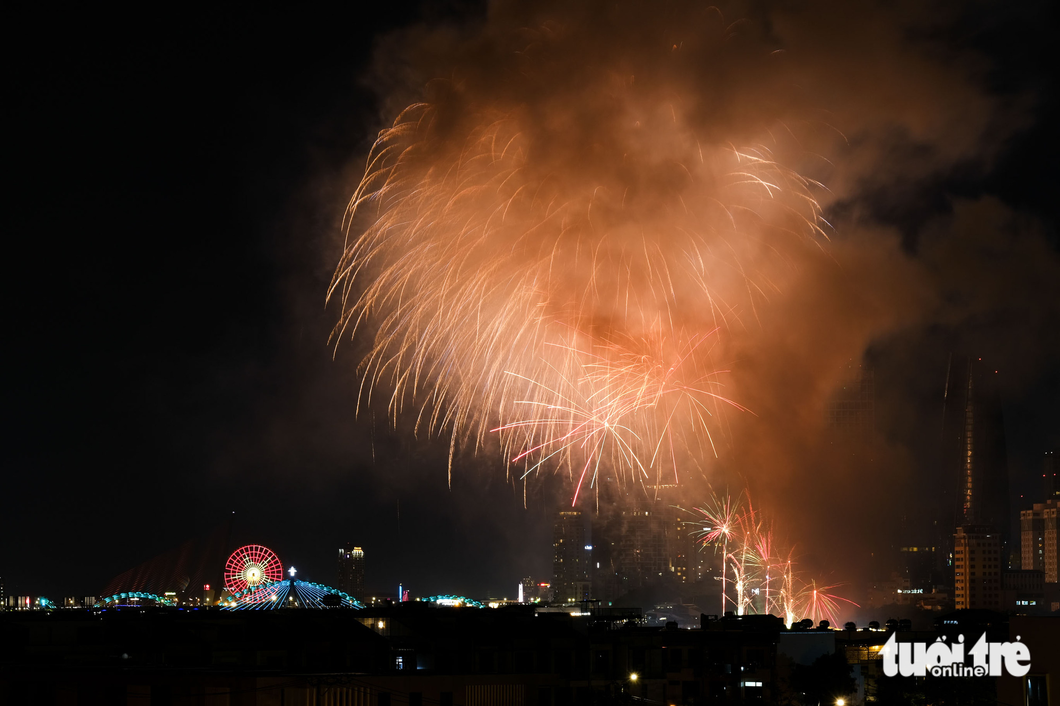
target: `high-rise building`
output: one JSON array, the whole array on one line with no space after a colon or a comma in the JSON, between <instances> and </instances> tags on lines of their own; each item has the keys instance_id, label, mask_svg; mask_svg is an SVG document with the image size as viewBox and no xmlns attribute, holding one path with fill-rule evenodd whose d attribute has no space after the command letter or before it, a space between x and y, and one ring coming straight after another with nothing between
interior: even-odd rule
<instances>
[{"instance_id":1,"label":"high-rise building","mask_svg":"<svg viewBox=\"0 0 1060 706\"><path fill-rule=\"evenodd\" d=\"M955 576L955 600L957 609L978 609L1001 610L1003 600L1001 578L1003 569L1001 536L990 526L959 526L954 536Z\"/></svg>"},{"instance_id":2,"label":"high-rise building","mask_svg":"<svg viewBox=\"0 0 1060 706\"><path fill-rule=\"evenodd\" d=\"M559 513L554 524L553 546L554 550L552 591L554 602L567 603L588 600L590 596L592 548L586 526L586 519L580 511L568 510Z\"/></svg>"},{"instance_id":3,"label":"high-rise building","mask_svg":"<svg viewBox=\"0 0 1060 706\"><path fill-rule=\"evenodd\" d=\"M345 548L339 548L337 588L342 591L359 600L363 599L365 595L365 559L364 552L361 547L355 547L348 543Z\"/></svg>"},{"instance_id":4,"label":"high-rise building","mask_svg":"<svg viewBox=\"0 0 1060 706\"><path fill-rule=\"evenodd\" d=\"M1058 504L1056 500L1050 500L1044 503L1033 503L1032 508L1020 511L1021 565L1022 570L1043 571L1046 582L1056 582L1057 551L1056 530L1056 512Z\"/></svg>"},{"instance_id":5,"label":"high-rise building","mask_svg":"<svg viewBox=\"0 0 1060 706\"><path fill-rule=\"evenodd\" d=\"M1058 541L1058 510L1060 503L1056 500L1050 500L1044 503L1034 503L1031 509L1021 511L1020 515L1022 568L1026 570L1043 571L1045 583L1057 583L1060 564Z\"/></svg>"},{"instance_id":6,"label":"high-rise building","mask_svg":"<svg viewBox=\"0 0 1060 706\"><path fill-rule=\"evenodd\" d=\"M684 515L676 507L670 506L666 508L667 568L679 584L693 584L701 578L705 563L697 550L693 528L688 515Z\"/></svg>"},{"instance_id":7,"label":"high-rise building","mask_svg":"<svg viewBox=\"0 0 1060 706\"><path fill-rule=\"evenodd\" d=\"M636 504L631 508L620 511L624 526L613 538L615 547L612 554L616 571L625 583L625 590L633 590L667 576L670 567L667 554L668 514L652 506Z\"/></svg>"},{"instance_id":8,"label":"high-rise building","mask_svg":"<svg viewBox=\"0 0 1060 706\"><path fill-rule=\"evenodd\" d=\"M943 436L944 463L951 489L955 487L953 527L988 526L1000 542L1000 549L1007 562L1009 548L1010 518L1007 461L1002 410L997 382L997 372L980 359L951 355L945 391Z\"/></svg>"},{"instance_id":9,"label":"high-rise building","mask_svg":"<svg viewBox=\"0 0 1060 706\"><path fill-rule=\"evenodd\" d=\"M677 501L670 487L653 489L660 495L655 501L646 498L625 498L624 503L612 512L594 520L594 596L603 600L612 600L649 585L662 583L692 584L703 578L709 565L710 554L697 552L689 516L676 507Z\"/></svg>"}]
</instances>

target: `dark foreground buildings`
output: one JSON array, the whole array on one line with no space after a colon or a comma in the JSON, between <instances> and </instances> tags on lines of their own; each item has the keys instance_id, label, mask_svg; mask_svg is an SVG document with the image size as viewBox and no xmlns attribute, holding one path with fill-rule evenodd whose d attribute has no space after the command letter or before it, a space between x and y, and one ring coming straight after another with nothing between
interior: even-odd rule
<instances>
[{"instance_id":1,"label":"dark foreground buildings","mask_svg":"<svg viewBox=\"0 0 1060 706\"><path fill-rule=\"evenodd\" d=\"M537 612L527 605L496 609L442 608L423 603L406 603L376 610L294 610L233 612L180 609L34 612L0 614L0 704L254 705L383 706L409 705L518 706L593 704L835 704L841 697L848 704L956 703L1045 704L1028 698L1057 688L1060 618L1006 618L996 613L969 611L940 617L933 630L913 632L908 624L892 621L883 629L786 629L772 616L704 617L698 629L642 627L628 616L605 611L582 615ZM882 675L880 651L893 632L900 642L932 642L941 634L963 633L970 644L985 630L991 642L1021 638L1031 651L1033 667L1027 678L891 678Z\"/></svg>"}]
</instances>

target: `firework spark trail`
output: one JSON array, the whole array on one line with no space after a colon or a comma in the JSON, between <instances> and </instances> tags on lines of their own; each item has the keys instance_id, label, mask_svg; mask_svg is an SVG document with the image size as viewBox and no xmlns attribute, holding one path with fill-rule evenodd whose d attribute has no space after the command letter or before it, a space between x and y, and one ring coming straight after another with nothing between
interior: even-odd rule
<instances>
[{"instance_id":1,"label":"firework spark trail","mask_svg":"<svg viewBox=\"0 0 1060 706\"><path fill-rule=\"evenodd\" d=\"M836 625L842 602L858 607L853 601L829 592L839 585L818 586L816 579L805 579L794 572L791 549L784 560L776 547L772 526L753 507L750 500L712 494L709 505L692 508L703 519L692 523L697 526L693 533L701 549L721 547L722 563L722 607L723 615L730 603L738 616L750 612L775 613L781 615L789 628L801 614L817 623L825 619ZM782 569L781 590L771 595L770 585L774 566ZM729 595L727 578L731 570L735 598ZM756 606L755 595L763 596L762 602Z\"/></svg>"},{"instance_id":2,"label":"firework spark trail","mask_svg":"<svg viewBox=\"0 0 1060 706\"><path fill-rule=\"evenodd\" d=\"M796 598L796 604L801 610L803 615L817 623L827 620L834 625L839 623L838 615L841 607L839 603L843 602L859 607L856 603L845 598L825 592L838 587L837 585L819 586L812 580L803 587L801 592Z\"/></svg>"},{"instance_id":3,"label":"firework spark trail","mask_svg":"<svg viewBox=\"0 0 1060 706\"><path fill-rule=\"evenodd\" d=\"M521 478L546 467L564 470L580 493L585 482L597 488L601 469L622 482L645 483L678 476L681 451L716 456L717 417L724 407L740 408L723 393L711 350L726 326L744 322L776 287L771 273L792 249L820 247L823 220L813 192L819 185L778 164L764 144L741 147L699 134L693 110L679 93L660 101L658 91L615 76L624 59L617 48L611 65L572 68L576 90L567 81L551 84L546 70L523 66L500 97L466 82L436 82L434 99L409 106L375 142L345 218L347 242L327 295L341 300L342 313L332 338L371 336L370 350L361 363L358 409L381 393L394 420L411 410L415 429L450 436L450 479L454 449L465 444L479 451L495 431L508 464L522 464ZM562 57L576 37L550 30L534 38L535 45ZM568 133L579 124L592 124L593 160ZM600 105L620 106L601 114Z\"/></svg>"},{"instance_id":4,"label":"firework spark trail","mask_svg":"<svg viewBox=\"0 0 1060 706\"><path fill-rule=\"evenodd\" d=\"M518 403L532 410L515 421L491 430L506 434L530 429L524 441L528 446L510 460L517 463L529 457L537 460L523 473L524 477L558 455L572 467L576 451L585 458L575 490L575 503L583 484L585 473L592 464L594 471L588 487L596 486L600 463L606 461L608 468L628 467L645 481L660 482L658 461L663 445L671 438L671 423L676 414L683 413L693 420L693 425L713 443L707 419L712 413L702 400L719 400L742 410L738 404L710 391L712 372L688 384L676 379L676 374L706 337L689 343L689 349L667 369L642 370L644 361L615 346L605 346L600 349L605 354L572 350L563 351L563 355L587 362L574 379L564 374L557 375L562 388L546 390L551 400L522 400ZM543 386L538 381L526 380L531 387ZM673 482L679 481L675 463ZM657 470L653 479L648 471L651 467Z\"/></svg>"},{"instance_id":5,"label":"firework spark trail","mask_svg":"<svg viewBox=\"0 0 1060 706\"><path fill-rule=\"evenodd\" d=\"M773 605L770 594L770 585L773 577L772 572L775 562L773 534L772 529L767 526L760 526L755 534L753 549L764 576L762 583L764 591L764 604L768 613L772 609Z\"/></svg>"},{"instance_id":6,"label":"firework spark trail","mask_svg":"<svg viewBox=\"0 0 1060 706\"><path fill-rule=\"evenodd\" d=\"M721 607L721 612L723 616L727 608L727 592L726 588L727 572L725 566L728 561L728 542L736 530L738 516L741 511L739 504L728 495L720 497L712 493L711 502L706 508L693 508L706 518L700 530L696 531L697 541L701 546L712 546L716 548L720 541L722 547L723 569L721 573L722 586Z\"/></svg>"},{"instance_id":7,"label":"firework spark trail","mask_svg":"<svg viewBox=\"0 0 1060 706\"><path fill-rule=\"evenodd\" d=\"M752 598L751 582L755 579L754 571L759 562L754 550L754 539L760 526L757 515L749 503L737 516L735 536L739 537L741 541L737 542L733 551L728 554L728 559L733 575L733 582L736 594L735 605L737 615L743 615L751 608Z\"/></svg>"},{"instance_id":8,"label":"firework spark trail","mask_svg":"<svg viewBox=\"0 0 1060 706\"><path fill-rule=\"evenodd\" d=\"M780 596L777 605L778 611L783 617L786 626L790 627L795 622L798 609L797 596L794 585L794 573L792 565L792 561L790 555L784 566L784 574L783 583Z\"/></svg>"}]
</instances>

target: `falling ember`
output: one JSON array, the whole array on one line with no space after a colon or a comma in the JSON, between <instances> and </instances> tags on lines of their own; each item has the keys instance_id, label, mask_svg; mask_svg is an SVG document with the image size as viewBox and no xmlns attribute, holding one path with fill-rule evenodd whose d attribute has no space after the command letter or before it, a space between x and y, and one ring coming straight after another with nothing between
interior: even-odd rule
<instances>
[{"instance_id":1,"label":"falling ember","mask_svg":"<svg viewBox=\"0 0 1060 706\"><path fill-rule=\"evenodd\" d=\"M450 437L450 459L461 444L478 450L496 433L510 472L523 479L543 470L560 470L572 480L574 497L607 478L638 485L680 482L682 455L716 456L721 413L741 406L726 396L716 360L728 327L754 325L757 309L777 287L774 275L796 249L817 248L825 238L814 183L779 164L765 144L731 141L703 119L701 100L681 82L669 42L633 51L616 42L591 62L576 62L579 31L552 27L522 32L511 64L489 80L476 75L430 84L429 99L406 108L372 146L365 174L347 209L347 244L328 292L343 304L333 339L370 336L371 348L360 367L359 406L382 396L393 419L410 412L417 429ZM644 81L626 70L641 65Z\"/></svg>"}]
</instances>

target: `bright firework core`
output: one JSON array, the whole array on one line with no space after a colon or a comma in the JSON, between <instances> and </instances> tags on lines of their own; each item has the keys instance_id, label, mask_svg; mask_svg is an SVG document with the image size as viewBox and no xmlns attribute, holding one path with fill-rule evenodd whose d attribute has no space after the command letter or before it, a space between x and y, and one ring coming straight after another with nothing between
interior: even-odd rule
<instances>
[{"instance_id":1,"label":"bright firework core","mask_svg":"<svg viewBox=\"0 0 1060 706\"><path fill-rule=\"evenodd\" d=\"M600 46L598 61L583 61L600 39L574 27L551 26L483 40L482 50L503 57L489 76L472 70L457 80L431 83L426 101L409 106L378 138L348 212L348 241L329 293L341 299L344 311L333 336L370 336L373 344L362 365L361 405L382 396L394 418L409 410L418 429L451 435L451 451L464 442L479 450L496 433L510 471L523 480L542 470L560 470L572 480L574 497L606 480L645 485L680 482L683 456L717 456L722 411L741 407L726 395L718 354L728 327L757 325L757 310L777 286L794 253L817 249L825 239L814 184L777 162L763 133L722 135L709 117L722 97L705 78L693 92L688 81L716 69L730 38L711 27L686 46L661 39L634 47L612 40Z\"/></svg>"}]
</instances>

